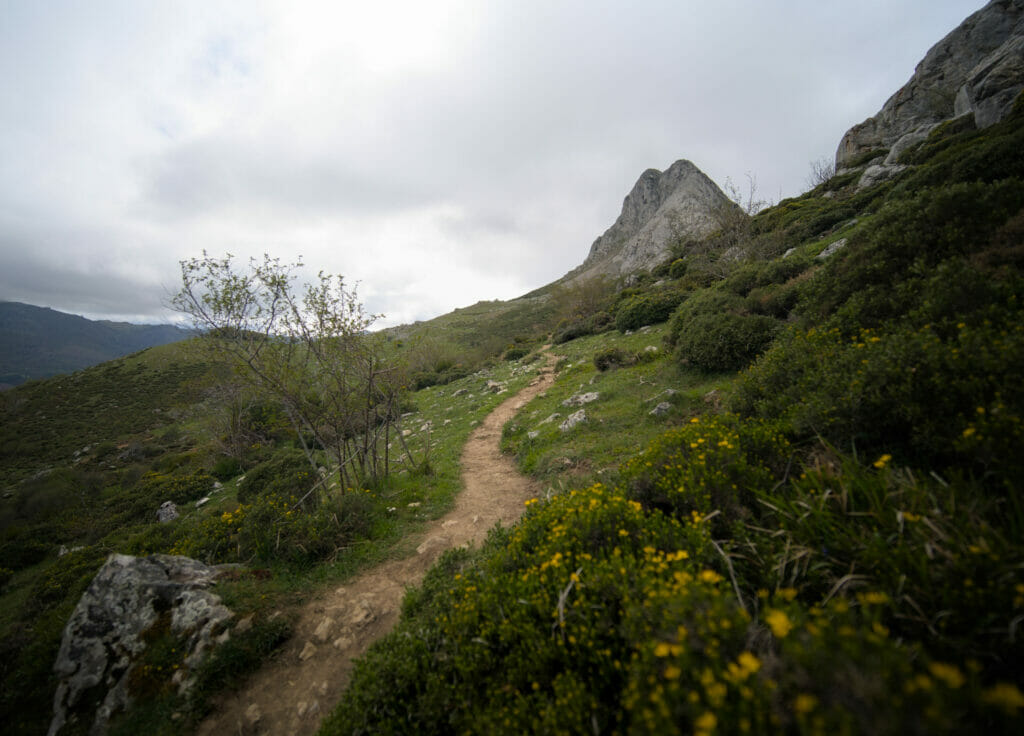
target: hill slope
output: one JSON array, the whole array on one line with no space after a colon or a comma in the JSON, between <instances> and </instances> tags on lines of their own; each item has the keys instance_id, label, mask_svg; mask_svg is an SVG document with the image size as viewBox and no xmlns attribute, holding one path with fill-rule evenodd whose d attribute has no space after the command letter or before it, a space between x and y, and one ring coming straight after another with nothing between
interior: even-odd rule
<instances>
[{"instance_id":1,"label":"hill slope","mask_svg":"<svg viewBox=\"0 0 1024 736\"><path fill-rule=\"evenodd\" d=\"M17 385L27 380L71 372L147 348L186 339L190 332L171 325L143 325L106 321L96 321L46 308L15 302L0 302L0 384Z\"/></svg>"}]
</instances>

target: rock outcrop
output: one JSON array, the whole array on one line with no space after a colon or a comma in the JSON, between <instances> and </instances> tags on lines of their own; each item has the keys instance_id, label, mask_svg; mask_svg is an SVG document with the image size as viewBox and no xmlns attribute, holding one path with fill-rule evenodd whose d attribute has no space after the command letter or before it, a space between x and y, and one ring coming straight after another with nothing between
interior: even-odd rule
<instances>
[{"instance_id":1,"label":"rock outcrop","mask_svg":"<svg viewBox=\"0 0 1024 736\"><path fill-rule=\"evenodd\" d=\"M104 734L111 716L131 703L129 683L139 658L146 648L146 637L165 626L168 633L182 640L183 657L173 681L185 692L191 683L189 675L205 656L215 635L233 615L208 588L225 567L212 567L185 557L155 554L144 558L112 554L96 575L77 605L64 629L62 641L54 667L59 682L54 698L54 716L47 734L54 736L60 732L71 717L92 718L91 734Z\"/></svg>"},{"instance_id":2,"label":"rock outcrop","mask_svg":"<svg viewBox=\"0 0 1024 736\"><path fill-rule=\"evenodd\" d=\"M665 260L673 242L681 238L701 238L718 228L717 214L724 207L735 207L714 182L688 160L678 160L665 173L652 168L644 172L624 200L621 213L613 225L592 244L589 254L583 264L568 274L566 280L574 281L588 279L601 274L616 277L652 267Z\"/></svg>"},{"instance_id":3,"label":"rock outcrop","mask_svg":"<svg viewBox=\"0 0 1024 736\"><path fill-rule=\"evenodd\" d=\"M993 0L932 47L916 68L909 82L893 95L876 115L853 127L843 136L836 154L836 168L841 169L871 150L906 148L908 144L922 139L939 122L963 115L973 115L976 125L983 128L996 123L1007 115L1016 97L1024 87L1024 0ZM886 160L885 165L895 164L896 160ZM901 142L905 135L912 138Z\"/></svg>"}]
</instances>

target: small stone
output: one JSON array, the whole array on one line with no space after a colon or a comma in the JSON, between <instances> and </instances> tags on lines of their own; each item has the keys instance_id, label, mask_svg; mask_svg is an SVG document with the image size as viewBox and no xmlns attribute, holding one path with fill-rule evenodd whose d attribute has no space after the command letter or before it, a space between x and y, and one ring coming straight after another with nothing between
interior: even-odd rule
<instances>
[{"instance_id":1,"label":"small stone","mask_svg":"<svg viewBox=\"0 0 1024 736\"><path fill-rule=\"evenodd\" d=\"M314 632L314 637L322 643L327 641L329 637L331 627L333 624L333 620L328 617L322 621Z\"/></svg>"},{"instance_id":2,"label":"small stone","mask_svg":"<svg viewBox=\"0 0 1024 736\"><path fill-rule=\"evenodd\" d=\"M458 520L447 520L442 523L442 527L447 529L452 527L458 524Z\"/></svg>"},{"instance_id":3,"label":"small stone","mask_svg":"<svg viewBox=\"0 0 1024 736\"><path fill-rule=\"evenodd\" d=\"M530 431L527 433L528 439L535 439L540 436L538 431Z\"/></svg>"},{"instance_id":4,"label":"small stone","mask_svg":"<svg viewBox=\"0 0 1024 736\"><path fill-rule=\"evenodd\" d=\"M312 642L307 641L302 651L299 656L300 661L305 661L309 659L316 654L317 648Z\"/></svg>"},{"instance_id":5,"label":"small stone","mask_svg":"<svg viewBox=\"0 0 1024 736\"><path fill-rule=\"evenodd\" d=\"M343 650L349 648L353 643L353 638L346 636L342 636L334 640L333 645L336 649Z\"/></svg>"},{"instance_id":6,"label":"small stone","mask_svg":"<svg viewBox=\"0 0 1024 736\"><path fill-rule=\"evenodd\" d=\"M668 413L671 410L672 406L669 402L661 402L649 412L650 415L657 416L661 416Z\"/></svg>"},{"instance_id":7,"label":"small stone","mask_svg":"<svg viewBox=\"0 0 1024 736\"><path fill-rule=\"evenodd\" d=\"M562 432L570 431L580 424L588 421L585 409L581 409L570 416L558 426Z\"/></svg>"},{"instance_id":8,"label":"small stone","mask_svg":"<svg viewBox=\"0 0 1024 736\"><path fill-rule=\"evenodd\" d=\"M407 504L408 509L409 508L418 508L421 506L421 502L411 502Z\"/></svg>"},{"instance_id":9,"label":"small stone","mask_svg":"<svg viewBox=\"0 0 1024 736\"><path fill-rule=\"evenodd\" d=\"M235 628L236 634L242 634L252 629L254 615L250 614L239 621Z\"/></svg>"},{"instance_id":10,"label":"small stone","mask_svg":"<svg viewBox=\"0 0 1024 736\"><path fill-rule=\"evenodd\" d=\"M168 523L180 517L176 505L170 500L163 502L156 513L158 521L161 523Z\"/></svg>"},{"instance_id":11,"label":"small stone","mask_svg":"<svg viewBox=\"0 0 1024 736\"><path fill-rule=\"evenodd\" d=\"M200 508L211 500L209 496L205 496L195 502L195 507Z\"/></svg>"},{"instance_id":12,"label":"small stone","mask_svg":"<svg viewBox=\"0 0 1024 736\"><path fill-rule=\"evenodd\" d=\"M562 405L567 407L580 406L590 403L599 399L599 392L586 392L588 393L577 394L570 397L562 402Z\"/></svg>"},{"instance_id":13,"label":"small stone","mask_svg":"<svg viewBox=\"0 0 1024 736\"><path fill-rule=\"evenodd\" d=\"M325 680L320 684L319 689L320 694L324 697L327 693L329 688L329 683Z\"/></svg>"},{"instance_id":14,"label":"small stone","mask_svg":"<svg viewBox=\"0 0 1024 736\"><path fill-rule=\"evenodd\" d=\"M255 726L262 718L262 714L258 704L252 702L245 711L245 719L251 726Z\"/></svg>"},{"instance_id":15,"label":"small stone","mask_svg":"<svg viewBox=\"0 0 1024 736\"><path fill-rule=\"evenodd\" d=\"M448 541L445 537L439 536L433 536L428 538L417 547L417 555L423 555L432 552L432 551L442 549L448 546Z\"/></svg>"},{"instance_id":16,"label":"small stone","mask_svg":"<svg viewBox=\"0 0 1024 736\"><path fill-rule=\"evenodd\" d=\"M827 246L816 258L816 260L825 260L833 255L847 245L848 239L846 238L842 238Z\"/></svg>"}]
</instances>

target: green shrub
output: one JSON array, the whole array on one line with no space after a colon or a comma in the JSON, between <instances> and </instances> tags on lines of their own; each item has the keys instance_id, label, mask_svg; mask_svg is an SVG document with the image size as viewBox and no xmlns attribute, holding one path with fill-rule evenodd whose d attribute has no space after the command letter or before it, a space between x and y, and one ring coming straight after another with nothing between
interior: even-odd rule
<instances>
[{"instance_id":1,"label":"green shrub","mask_svg":"<svg viewBox=\"0 0 1024 736\"><path fill-rule=\"evenodd\" d=\"M993 184L966 183L926 190L906 200L901 200L885 207L874 220L852 237L848 246L831 258L806 286L799 311L814 320L824 320L841 310L842 323L848 331L877 326L890 319L901 316L919 302L916 283L942 262L951 258L965 258L985 248L1003 225L1024 206L1024 180L1009 180Z\"/></svg>"},{"instance_id":2,"label":"green shrub","mask_svg":"<svg viewBox=\"0 0 1024 736\"><path fill-rule=\"evenodd\" d=\"M687 297L684 292L673 290L657 290L632 296L620 302L616 308L615 319L615 326L621 332L637 329L641 327L658 323L667 320L674 310Z\"/></svg>"},{"instance_id":3,"label":"green shrub","mask_svg":"<svg viewBox=\"0 0 1024 736\"><path fill-rule=\"evenodd\" d=\"M503 359L507 361L514 361L523 358L531 352L529 348L521 347L510 347L504 352Z\"/></svg>"},{"instance_id":4,"label":"green shrub","mask_svg":"<svg viewBox=\"0 0 1024 736\"><path fill-rule=\"evenodd\" d=\"M299 450L286 450L278 452L270 461L262 463L246 473L244 479L238 483L237 497L240 503L248 503L262 495L275 494L286 498L291 496L300 497L313 486L317 480L305 453Z\"/></svg>"},{"instance_id":5,"label":"green shrub","mask_svg":"<svg viewBox=\"0 0 1024 736\"><path fill-rule=\"evenodd\" d=\"M753 502L755 489L772 488L783 474L790 460L791 452L787 442L775 428L760 422L740 421L734 416L707 416L667 432L652 442L645 451L622 466L622 477L630 497L681 520L703 517L715 511L720 512L713 524L718 533L728 532L736 520L749 517L756 506Z\"/></svg>"},{"instance_id":6,"label":"green shrub","mask_svg":"<svg viewBox=\"0 0 1024 736\"><path fill-rule=\"evenodd\" d=\"M691 321L700 316L714 316L726 313L743 313L744 303L740 297L725 289L712 287L699 290L679 306L673 314L669 323L669 327L665 337L666 344L670 347L675 347L683 331Z\"/></svg>"},{"instance_id":7,"label":"green shrub","mask_svg":"<svg viewBox=\"0 0 1024 736\"><path fill-rule=\"evenodd\" d=\"M740 413L785 421L802 437L820 436L839 448L876 456L887 453L912 466L944 469L957 466L985 474L996 485L1015 483L1024 470L1018 449L1023 441L1024 389L1016 376L1024 358L1024 329L1016 309L1004 315L1002 324L979 319L979 324L930 325L919 329L904 328L885 332L866 330L849 340L838 329L789 332L740 379L732 404Z\"/></svg>"},{"instance_id":8,"label":"green shrub","mask_svg":"<svg viewBox=\"0 0 1024 736\"><path fill-rule=\"evenodd\" d=\"M610 314L606 311L600 311L585 318L562 326L555 334L553 340L554 344L562 344L576 338L604 332L614 327L614 322Z\"/></svg>"},{"instance_id":9,"label":"green shrub","mask_svg":"<svg viewBox=\"0 0 1024 736\"><path fill-rule=\"evenodd\" d=\"M243 472L243 468L236 458L228 457L221 457L215 463L211 471L211 475L220 481L227 481L239 475Z\"/></svg>"},{"instance_id":10,"label":"green shrub","mask_svg":"<svg viewBox=\"0 0 1024 736\"><path fill-rule=\"evenodd\" d=\"M673 279L680 279L686 275L688 264L686 260L682 258L675 259L677 260L672 261L669 270L669 276Z\"/></svg>"},{"instance_id":11,"label":"green shrub","mask_svg":"<svg viewBox=\"0 0 1024 736\"><path fill-rule=\"evenodd\" d=\"M593 364L598 371L605 371L610 369L634 364L637 362L635 354L632 355L621 349L612 347L596 352L593 358Z\"/></svg>"},{"instance_id":12,"label":"green shrub","mask_svg":"<svg viewBox=\"0 0 1024 736\"><path fill-rule=\"evenodd\" d=\"M339 551L355 541L369 536L379 513L378 503L366 491L352 491L321 502L312 508L302 505L297 495L284 496L272 491L264 491L253 500L219 516L207 518L179 536L171 552L213 562L239 562L255 560L265 563L281 561L302 567L334 557Z\"/></svg>"},{"instance_id":13,"label":"green shrub","mask_svg":"<svg viewBox=\"0 0 1024 736\"><path fill-rule=\"evenodd\" d=\"M735 371L747 365L770 345L779 327L779 321L765 316L744 316L733 314L722 314L718 316L705 315L695 318L688 323L677 341L676 354L682 364L692 366L708 372Z\"/></svg>"}]
</instances>

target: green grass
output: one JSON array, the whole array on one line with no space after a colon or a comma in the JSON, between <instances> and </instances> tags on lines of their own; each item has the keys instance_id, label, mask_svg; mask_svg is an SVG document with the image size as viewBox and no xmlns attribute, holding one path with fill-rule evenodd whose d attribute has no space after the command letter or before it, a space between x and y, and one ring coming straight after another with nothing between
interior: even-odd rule
<instances>
[{"instance_id":1,"label":"green grass","mask_svg":"<svg viewBox=\"0 0 1024 736\"><path fill-rule=\"evenodd\" d=\"M542 395L529 402L504 430L502 450L514 454L521 470L550 484L584 483L589 479L602 479L615 471L622 459L635 453L666 428L709 409L709 405L721 400L729 385L728 378L705 375L695 371L681 371L667 353L663 342L666 326L660 325L630 335L611 332L577 339L551 349L562 357L556 383ZM642 357L642 362L601 372L594 367L593 356L612 347ZM586 411L588 421L567 432L559 430L560 423L580 408ZM576 394L598 392L600 399L580 407L566 407L561 403ZM673 407L664 415L653 416L649 413L662 401ZM544 421L556 413L561 416L551 421Z\"/></svg>"}]
</instances>

